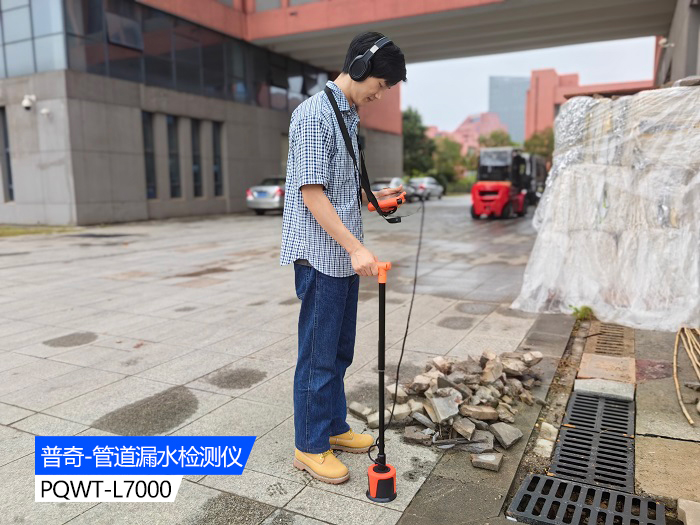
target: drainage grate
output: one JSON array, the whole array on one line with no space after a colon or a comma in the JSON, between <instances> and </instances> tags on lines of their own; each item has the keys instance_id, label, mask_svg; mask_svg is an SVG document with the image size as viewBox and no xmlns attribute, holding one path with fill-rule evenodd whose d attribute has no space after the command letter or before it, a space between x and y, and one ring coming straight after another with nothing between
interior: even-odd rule
<instances>
[{"instance_id":1,"label":"drainage grate","mask_svg":"<svg viewBox=\"0 0 700 525\"><path fill-rule=\"evenodd\" d=\"M591 321L591 325L589 331L590 335L587 341L583 352L615 357L634 357L634 333L633 329L613 324Z\"/></svg>"},{"instance_id":2,"label":"drainage grate","mask_svg":"<svg viewBox=\"0 0 700 525\"><path fill-rule=\"evenodd\" d=\"M623 435L614 433L600 433L577 428L567 428L563 427L560 432L558 442L549 472L557 477L634 493L634 440Z\"/></svg>"},{"instance_id":3,"label":"drainage grate","mask_svg":"<svg viewBox=\"0 0 700 525\"><path fill-rule=\"evenodd\" d=\"M665 525L665 510L663 505L652 500L621 492L540 475L529 475L519 489L506 514L520 522L536 525L558 525L562 524L581 525Z\"/></svg>"},{"instance_id":4,"label":"drainage grate","mask_svg":"<svg viewBox=\"0 0 700 525\"><path fill-rule=\"evenodd\" d=\"M634 402L610 398L578 392L574 392L571 396L563 421L563 425L598 432L616 432L630 437L634 436Z\"/></svg>"}]
</instances>

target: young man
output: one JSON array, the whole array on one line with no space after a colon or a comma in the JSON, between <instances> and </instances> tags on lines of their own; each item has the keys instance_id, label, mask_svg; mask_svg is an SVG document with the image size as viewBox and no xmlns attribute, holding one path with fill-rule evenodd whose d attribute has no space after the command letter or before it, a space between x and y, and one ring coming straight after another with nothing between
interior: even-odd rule
<instances>
[{"instance_id":1,"label":"young man","mask_svg":"<svg viewBox=\"0 0 700 525\"><path fill-rule=\"evenodd\" d=\"M341 483L349 479L348 469L332 454L332 449L358 453L367 451L375 440L370 434L355 434L346 422L347 409L343 382L346 369L352 363L355 340L359 276L376 276L378 272L374 254L363 246L359 175L344 141L340 126L327 93L322 91L302 103L292 114L289 133L289 147L281 254L281 265L294 263L296 293L301 302L298 333L298 357L294 380L295 466L328 483ZM336 101L351 140L356 158L359 164L357 137L359 119L357 108L380 99L386 90L406 79L405 59L400 49L377 32L359 34L350 44L341 75L326 84ZM384 189L374 194L378 198L401 192L401 187ZM369 76L357 74L364 68L353 59L361 56L370 68Z\"/></svg>"}]
</instances>

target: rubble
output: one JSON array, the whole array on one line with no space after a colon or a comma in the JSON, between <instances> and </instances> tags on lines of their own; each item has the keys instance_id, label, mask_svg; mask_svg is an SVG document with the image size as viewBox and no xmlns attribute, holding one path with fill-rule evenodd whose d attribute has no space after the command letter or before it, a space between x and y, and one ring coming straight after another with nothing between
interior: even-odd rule
<instances>
[{"instance_id":1,"label":"rubble","mask_svg":"<svg viewBox=\"0 0 700 525\"><path fill-rule=\"evenodd\" d=\"M414 412L410 414L414 420L418 422L424 426L434 431L436 430L436 426L429 418L418 412Z\"/></svg>"},{"instance_id":2,"label":"rubble","mask_svg":"<svg viewBox=\"0 0 700 525\"><path fill-rule=\"evenodd\" d=\"M418 427L414 426L407 426L404 433L404 437L406 441L411 443L415 443L428 446L432 445L432 435L424 433L424 431Z\"/></svg>"},{"instance_id":3,"label":"rubble","mask_svg":"<svg viewBox=\"0 0 700 525\"><path fill-rule=\"evenodd\" d=\"M400 386L397 387L394 383L394 385L390 385L386 386L386 390L389 395L391 400L395 400L397 403L402 404L408 402L408 395L404 389Z\"/></svg>"},{"instance_id":4,"label":"rubble","mask_svg":"<svg viewBox=\"0 0 700 525\"><path fill-rule=\"evenodd\" d=\"M370 414L367 418L367 426L371 429L375 429L379 428L379 411ZM385 425L389 420L390 414L390 410L384 410L384 417Z\"/></svg>"},{"instance_id":5,"label":"rubble","mask_svg":"<svg viewBox=\"0 0 700 525\"><path fill-rule=\"evenodd\" d=\"M476 425L470 420L466 418L459 418L453 423L452 427L455 431L466 439L471 440L476 429Z\"/></svg>"},{"instance_id":6,"label":"rubble","mask_svg":"<svg viewBox=\"0 0 700 525\"><path fill-rule=\"evenodd\" d=\"M540 426L540 430L539 434L541 438L554 442L556 441L558 433L558 429L549 423L547 422L542 422Z\"/></svg>"},{"instance_id":7,"label":"rubble","mask_svg":"<svg viewBox=\"0 0 700 525\"><path fill-rule=\"evenodd\" d=\"M348 408L350 412L366 422L367 418L373 411L372 409L360 403L354 401L349 404Z\"/></svg>"},{"instance_id":8,"label":"rubble","mask_svg":"<svg viewBox=\"0 0 700 525\"><path fill-rule=\"evenodd\" d=\"M402 421L408 417L409 417L412 412L410 405L408 403L400 404L397 403L393 410L393 421Z\"/></svg>"},{"instance_id":9,"label":"rubble","mask_svg":"<svg viewBox=\"0 0 700 525\"><path fill-rule=\"evenodd\" d=\"M431 362L433 367L438 370L443 374L447 374L451 373L454 364L443 357L439 356L434 358Z\"/></svg>"},{"instance_id":10,"label":"rubble","mask_svg":"<svg viewBox=\"0 0 700 525\"><path fill-rule=\"evenodd\" d=\"M542 438L538 438L532 450L535 455L545 458L550 458L552 454L554 446L554 442Z\"/></svg>"},{"instance_id":11,"label":"rubble","mask_svg":"<svg viewBox=\"0 0 700 525\"><path fill-rule=\"evenodd\" d=\"M490 425L489 429L499 442L506 450L519 441L523 437L523 433L517 428L505 423L500 422Z\"/></svg>"},{"instance_id":12,"label":"rubble","mask_svg":"<svg viewBox=\"0 0 700 525\"><path fill-rule=\"evenodd\" d=\"M481 468L494 471L499 471L503 456L501 453L495 452L490 453L471 454L471 460L473 467Z\"/></svg>"},{"instance_id":13,"label":"rubble","mask_svg":"<svg viewBox=\"0 0 700 525\"><path fill-rule=\"evenodd\" d=\"M486 362L483 371L481 375L481 381L486 384L494 382L500 378L503 371L503 365L500 359L497 357Z\"/></svg>"},{"instance_id":14,"label":"rubble","mask_svg":"<svg viewBox=\"0 0 700 525\"><path fill-rule=\"evenodd\" d=\"M464 404L459 407L459 413L464 416L484 421L497 421L499 417L497 410L489 406L475 406Z\"/></svg>"},{"instance_id":15,"label":"rubble","mask_svg":"<svg viewBox=\"0 0 700 525\"><path fill-rule=\"evenodd\" d=\"M486 350L479 358L471 357L461 360L449 357L434 357L427 362L423 372L401 384L394 395L395 384L390 384L386 389L391 399L396 398L393 420L405 425L404 437L407 442L470 453L474 467L498 471L502 462L504 449L511 447L524 436L514 425L518 402L531 405L538 401L529 390L539 384L540 375L531 368L543 359L541 352L533 351L504 353L500 355ZM369 428L378 428L379 413L353 401L348 408L352 413L366 420ZM540 427L540 439L551 442L556 439L557 429L544 423ZM542 443L540 449L544 454L550 446ZM385 421L389 421L390 410L386 410Z\"/></svg>"}]
</instances>

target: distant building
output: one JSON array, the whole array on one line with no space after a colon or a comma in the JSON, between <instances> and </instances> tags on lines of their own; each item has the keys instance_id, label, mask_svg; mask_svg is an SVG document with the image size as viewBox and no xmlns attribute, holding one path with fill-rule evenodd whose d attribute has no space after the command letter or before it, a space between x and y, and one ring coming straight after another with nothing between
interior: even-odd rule
<instances>
[{"instance_id":1,"label":"distant building","mask_svg":"<svg viewBox=\"0 0 700 525\"><path fill-rule=\"evenodd\" d=\"M551 128L562 104L569 98L576 96L599 94L603 96L624 95L634 94L640 91L654 88L653 80L618 83L599 84L579 86L579 74L560 75L553 69L531 71L530 89L527 94L525 130L525 139L529 137L536 132Z\"/></svg>"},{"instance_id":2,"label":"distant building","mask_svg":"<svg viewBox=\"0 0 700 525\"><path fill-rule=\"evenodd\" d=\"M530 78L522 77L495 76L489 78L489 112L497 114L507 127L512 140L516 142L523 143L525 136L525 119L527 92L530 86Z\"/></svg>"},{"instance_id":3,"label":"distant building","mask_svg":"<svg viewBox=\"0 0 700 525\"><path fill-rule=\"evenodd\" d=\"M450 132L440 130L434 126L429 127L426 132L426 135L431 138L446 137L462 145L461 151L462 155L479 150L479 142L478 140L480 135L488 135L494 131L499 130L508 132L508 128L501 120L497 114L489 112L485 112L477 115L468 116L454 131Z\"/></svg>"}]
</instances>

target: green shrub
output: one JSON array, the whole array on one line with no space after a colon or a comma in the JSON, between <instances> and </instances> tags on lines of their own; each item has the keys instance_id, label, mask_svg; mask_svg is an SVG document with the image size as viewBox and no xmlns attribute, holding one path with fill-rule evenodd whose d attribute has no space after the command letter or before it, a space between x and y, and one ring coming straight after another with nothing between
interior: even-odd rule
<instances>
[{"instance_id":1,"label":"green shrub","mask_svg":"<svg viewBox=\"0 0 700 525\"><path fill-rule=\"evenodd\" d=\"M448 194L461 194L470 193L472 187L476 180L476 174L469 174L455 181L448 184Z\"/></svg>"}]
</instances>

